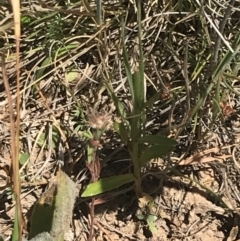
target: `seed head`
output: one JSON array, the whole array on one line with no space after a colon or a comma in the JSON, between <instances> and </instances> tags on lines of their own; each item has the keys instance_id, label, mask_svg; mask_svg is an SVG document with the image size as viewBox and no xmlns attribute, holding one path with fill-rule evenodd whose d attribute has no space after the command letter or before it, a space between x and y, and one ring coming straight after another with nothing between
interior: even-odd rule
<instances>
[{"instance_id":1,"label":"seed head","mask_svg":"<svg viewBox=\"0 0 240 241\"><path fill-rule=\"evenodd\" d=\"M109 112L102 114L100 113L94 109L92 109L88 112L87 117L88 115L88 125L93 128L96 129L107 129L111 123L111 113L107 113Z\"/></svg>"}]
</instances>

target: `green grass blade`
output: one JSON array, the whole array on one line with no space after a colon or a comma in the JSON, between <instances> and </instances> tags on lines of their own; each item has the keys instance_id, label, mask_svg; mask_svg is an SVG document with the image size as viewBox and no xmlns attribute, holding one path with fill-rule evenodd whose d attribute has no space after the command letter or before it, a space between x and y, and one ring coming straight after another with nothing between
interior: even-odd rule
<instances>
[{"instance_id":1,"label":"green grass blade","mask_svg":"<svg viewBox=\"0 0 240 241\"><path fill-rule=\"evenodd\" d=\"M149 136L144 136L139 138L138 141L138 143L147 143L153 145L161 145L165 146L167 145L172 146L176 146L178 144L177 141L174 140L161 135L147 135Z\"/></svg>"},{"instance_id":2,"label":"green grass blade","mask_svg":"<svg viewBox=\"0 0 240 241\"><path fill-rule=\"evenodd\" d=\"M145 74L140 72L142 71L138 71L134 73L134 94L135 98L134 107L134 114L138 114L142 112L144 105L145 100L144 95L144 78L143 75Z\"/></svg>"},{"instance_id":3,"label":"green grass blade","mask_svg":"<svg viewBox=\"0 0 240 241\"><path fill-rule=\"evenodd\" d=\"M199 100L193 109L190 115L190 117L193 117L203 104L206 98L209 94L214 86L216 85L216 81L222 81L218 78L220 78L221 74L223 74L226 68L230 63L234 57L238 52L240 48L240 34L239 34L234 41L233 45L234 53L233 53L229 50L225 55L216 68L216 69L213 74L213 80L209 86L207 88L205 92Z\"/></svg>"},{"instance_id":4,"label":"green grass blade","mask_svg":"<svg viewBox=\"0 0 240 241\"><path fill-rule=\"evenodd\" d=\"M138 80L137 83L135 81L135 90L136 96L137 96L135 101L136 101L135 105L140 105L140 110L141 112L146 98L145 95L145 88L144 69L144 61L142 45L142 31L141 12L141 0L138 0L137 3L137 15L138 33L138 41L139 47L138 45L139 55L139 69L136 74L135 77L137 77L136 79Z\"/></svg>"},{"instance_id":5,"label":"green grass blade","mask_svg":"<svg viewBox=\"0 0 240 241\"><path fill-rule=\"evenodd\" d=\"M213 74L213 79L215 79L221 75L225 70L227 66L232 60L238 52L240 48L240 32L239 34L235 39L233 43L233 47L234 53L232 53L229 49L228 51L217 67L214 73Z\"/></svg>"},{"instance_id":6,"label":"green grass blade","mask_svg":"<svg viewBox=\"0 0 240 241\"><path fill-rule=\"evenodd\" d=\"M144 151L139 160L140 164L141 168L142 167L152 159L161 157L168 154L172 151L174 150L175 146L171 145L167 145L161 144L163 145L156 145L148 148Z\"/></svg>"},{"instance_id":7,"label":"green grass blade","mask_svg":"<svg viewBox=\"0 0 240 241\"><path fill-rule=\"evenodd\" d=\"M122 118L125 118L126 116L126 111L123 105L118 98L114 92L111 86L106 82L105 81L105 85L107 89L109 94L110 94L112 101L113 99L114 104L117 109L118 112Z\"/></svg>"},{"instance_id":8,"label":"green grass blade","mask_svg":"<svg viewBox=\"0 0 240 241\"><path fill-rule=\"evenodd\" d=\"M227 88L237 95L240 96L240 92L239 92L231 86L228 84L226 80L224 80L224 84L225 84ZM231 78L240 80L240 78L236 76L234 76L226 75L226 76Z\"/></svg>"},{"instance_id":9,"label":"green grass blade","mask_svg":"<svg viewBox=\"0 0 240 241\"><path fill-rule=\"evenodd\" d=\"M128 56L125 43L125 32L124 30L125 26L123 22L123 20L121 26L122 32L121 30L122 38L122 43L123 57L125 69L130 90L130 91L132 98L133 102L135 102L134 89L133 84L133 80Z\"/></svg>"},{"instance_id":10,"label":"green grass blade","mask_svg":"<svg viewBox=\"0 0 240 241\"><path fill-rule=\"evenodd\" d=\"M97 12L97 17L96 15L97 23L100 25L102 22L102 0L96 0Z\"/></svg>"},{"instance_id":11,"label":"green grass blade","mask_svg":"<svg viewBox=\"0 0 240 241\"><path fill-rule=\"evenodd\" d=\"M141 2L142 1L138 0L137 3L138 35L138 48L139 52L138 69L134 74L133 90L134 92L133 111L133 115L137 117L132 119L131 124L131 135L133 143L135 143L142 133L144 133L145 123L145 117L143 114L145 99L145 89L144 68L143 52L142 47L142 29L141 24L142 26L141 19ZM138 152L141 152L141 146L137 147L135 147L139 150L134 150L135 156L132 158L134 159L138 157Z\"/></svg>"},{"instance_id":12,"label":"green grass blade","mask_svg":"<svg viewBox=\"0 0 240 241\"><path fill-rule=\"evenodd\" d=\"M191 119L194 116L201 107L203 104L206 98L207 97L214 86L214 82L212 82L208 87L205 92L200 98L194 107L190 115L189 115Z\"/></svg>"}]
</instances>

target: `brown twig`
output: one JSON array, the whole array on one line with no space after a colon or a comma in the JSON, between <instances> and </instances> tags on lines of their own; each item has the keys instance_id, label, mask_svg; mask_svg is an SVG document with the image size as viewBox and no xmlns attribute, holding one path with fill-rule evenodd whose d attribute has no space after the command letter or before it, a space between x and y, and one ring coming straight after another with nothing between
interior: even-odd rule
<instances>
[{"instance_id":1,"label":"brown twig","mask_svg":"<svg viewBox=\"0 0 240 241\"><path fill-rule=\"evenodd\" d=\"M89 230L90 228L89 234L88 241L92 241L95 235L94 229L95 215L95 196L94 198L93 196L92 201L90 205L90 226Z\"/></svg>"},{"instance_id":2,"label":"brown twig","mask_svg":"<svg viewBox=\"0 0 240 241\"><path fill-rule=\"evenodd\" d=\"M4 83L6 90L8 98L8 103L10 115L11 129L11 138L12 160L12 170L13 188L15 197L18 222L18 240L21 241L22 239L22 231L24 224L24 219L22 215L22 210L20 197L21 191L21 186L19 174L19 152L20 146L19 142L20 124L20 104L21 100L20 95L20 40L21 32L20 9L20 0L15 1L11 1L14 17L14 27L16 43L16 81L17 89L16 94L17 92L16 119L16 127L14 121L12 100L10 90L9 84L7 80L6 69L4 71L5 79ZM4 67L5 68L5 63L3 63Z\"/></svg>"},{"instance_id":3,"label":"brown twig","mask_svg":"<svg viewBox=\"0 0 240 241\"><path fill-rule=\"evenodd\" d=\"M86 164L91 174L92 178L92 182L94 182L98 181L100 173L100 164L99 160L97 156L97 147L95 147L94 146L93 151L94 152L92 158L93 158L91 162ZM94 231L95 213L95 202L96 198L94 196L90 205L90 228L88 241L92 241L95 235Z\"/></svg>"},{"instance_id":4,"label":"brown twig","mask_svg":"<svg viewBox=\"0 0 240 241\"><path fill-rule=\"evenodd\" d=\"M104 228L103 227L96 219L94 223L102 232L104 232L109 239L110 241L114 241L109 232Z\"/></svg>"},{"instance_id":5,"label":"brown twig","mask_svg":"<svg viewBox=\"0 0 240 241\"><path fill-rule=\"evenodd\" d=\"M22 211L20 198L21 188L19 174L19 164L17 156L18 154L18 146L16 138L17 136L17 131L15 131L15 124L13 107L12 100L9 83L8 80L6 72L5 63L5 57L6 56L2 55L2 66L3 80L7 96L9 113L10 115L10 130L11 146L12 156L11 175L12 181L15 198L18 218L19 232L18 236L19 240L22 240L22 223L23 225Z\"/></svg>"}]
</instances>

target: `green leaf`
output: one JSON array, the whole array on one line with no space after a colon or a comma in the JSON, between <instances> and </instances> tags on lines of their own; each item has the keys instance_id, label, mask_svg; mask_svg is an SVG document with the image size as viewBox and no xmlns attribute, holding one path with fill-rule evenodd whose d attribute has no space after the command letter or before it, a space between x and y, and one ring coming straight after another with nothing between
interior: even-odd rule
<instances>
[{"instance_id":1,"label":"green leaf","mask_svg":"<svg viewBox=\"0 0 240 241\"><path fill-rule=\"evenodd\" d=\"M157 220L157 216L155 215L151 215L151 214L147 216L147 221L150 222L155 222Z\"/></svg>"},{"instance_id":2,"label":"green leaf","mask_svg":"<svg viewBox=\"0 0 240 241\"><path fill-rule=\"evenodd\" d=\"M46 232L50 233L51 237L54 237L54 240L63 240L63 234L69 229L70 223L72 219L72 213L76 196L78 195L79 191L76 186L76 185L65 173L60 170L57 174L57 177L55 181L52 185L39 199L33 210L31 218L31 223L29 233L29 238L32 238L41 233ZM47 240L46 238L41 240Z\"/></svg>"},{"instance_id":3,"label":"green leaf","mask_svg":"<svg viewBox=\"0 0 240 241\"><path fill-rule=\"evenodd\" d=\"M137 214L136 217L140 220L144 220L145 218L145 216L141 214Z\"/></svg>"},{"instance_id":4,"label":"green leaf","mask_svg":"<svg viewBox=\"0 0 240 241\"><path fill-rule=\"evenodd\" d=\"M148 135L141 137L138 139L138 143L146 143L154 145L157 144L155 145L172 146L176 146L178 144L177 141L174 140L158 134L154 135Z\"/></svg>"},{"instance_id":5,"label":"green leaf","mask_svg":"<svg viewBox=\"0 0 240 241\"><path fill-rule=\"evenodd\" d=\"M28 160L30 155L28 153L25 153L21 154L21 155L19 159L19 163L22 165L24 165Z\"/></svg>"},{"instance_id":6,"label":"green leaf","mask_svg":"<svg viewBox=\"0 0 240 241\"><path fill-rule=\"evenodd\" d=\"M21 22L24 23L30 23L31 22L31 18L28 16L22 16L21 18Z\"/></svg>"},{"instance_id":7,"label":"green leaf","mask_svg":"<svg viewBox=\"0 0 240 241\"><path fill-rule=\"evenodd\" d=\"M147 220L147 223L149 228L152 233L157 233L158 230L157 229L154 224L150 221Z\"/></svg>"},{"instance_id":8,"label":"green leaf","mask_svg":"<svg viewBox=\"0 0 240 241\"><path fill-rule=\"evenodd\" d=\"M43 232L50 232L51 230L53 219L55 207L55 200L56 194L51 190L53 190L52 186L50 189L46 191L35 205L34 209L33 210L30 223L31 223L30 228L29 234L29 238L32 238L39 234Z\"/></svg>"},{"instance_id":9,"label":"green leaf","mask_svg":"<svg viewBox=\"0 0 240 241\"><path fill-rule=\"evenodd\" d=\"M45 144L46 138L46 133L41 133L39 137L38 142L37 142L40 147L41 147Z\"/></svg>"},{"instance_id":10,"label":"green leaf","mask_svg":"<svg viewBox=\"0 0 240 241\"><path fill-rule=\"evenodd\" d=\"M69 83L75 80L75 78L76 80L79 75L79 71L75 70L76 71L73 70L69 72L68 71L66 78L67 82Z\"/></svg>"},{"instance_id":11,"label":"green leaf","mask_svg":"<svg viewBox=\"0 0 240 241\"><path fill-rule=\"evenodd\" d=\"M163 145L156 145L148 148L144 151L139 160L140 164L141 168L142 167L148 162L152 159L160 157L165 155L169 153L173 150L174 150L175 146L171 145L167 145L161 144Z\"/></svg>"},{"instance_id":12,"label":"green leaf","mask_svg":"<svg viewBox=\"0 0 240 241\"><path fill-rule=\"evenodd\" d=\"M51 227L51 233L50 231L51 236L55 238L59 238L56 240L60 241L60 240L64 241L64 233L66 233L69 229L69 227L71 223L74 205L76 197L79 195L79 191L75 182L72 181L64 172L60 170L57 174L57 193L55 197L55 207L52 224Z\"/></svg>"},{"instance_id":13,"label":"green leaf","mask_svg":"<svg viewBox=\"0 0 240 241\"><path fill-rule=\"evenodd\" d=\"M81 197L88 197L100 194L118 187L124 184L129 183L135 180L135 177L132 175L134 174L126 174L122 175L114 176L110 177L101 179L99 181L89 184L85 190L82 194Z\"/></svg>"},{"instance_id":14,"label":"green leaf","mask_svg":"<svg viewBox=\"0 0 240 241\"><path fill-rule=\"evenodd\" d=\"M59 140L60 136L60 135L59 131L57 127L53 125L52 132L52 148L55 148Z\"/></svg>"},{"instance_id":15,"label":"green leaf","mask_svg":"<svg viewBox=\"0 0 240 241\"><path fill-rule=\"evenodd\" d=\"M45 70L45 69L51 65L52 61L51 57L47 57L42 63L40 67L36 72L35 77L36 80L40 79L42 77Z\"/></svg>"},{"instance_id":16,"label":"green leaf","mask_svg":"<svg viewBox=\"0 0 240 241\"><path fill-rule=\"evenodd\" d=\"M52 132L52 142L51 144L52 148L55 148L59 140L60 136L59 132L56 126L53 125ZM40 147L41 147L46 144L47 140L47 135L44 131L43 133L41 133L37 142ZM47 144L48 148L50 147L49 143Z\"/></svg>"}]
</instances>

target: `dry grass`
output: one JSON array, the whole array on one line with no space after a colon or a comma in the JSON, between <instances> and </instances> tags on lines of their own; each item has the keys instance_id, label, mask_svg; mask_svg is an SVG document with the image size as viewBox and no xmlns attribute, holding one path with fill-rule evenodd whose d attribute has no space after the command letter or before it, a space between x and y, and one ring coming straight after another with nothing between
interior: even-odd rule
<instances>
[{"instance_id":1,"label":"dry grass","mask_svg":"<svg viewBox=\"0 0 240 241\"><path fill-rule=\"evenodd\" d=\"M142 40L143 44L147 98L155 97L152 108L147 110L147 124L146 128L149 133L162 133L177 140L179 144L174 153L150 165L146 176L150 178L145 185L149 188L152 178L160 180L160 184L153 187L158 197L164 181L167 186L167 192L171 193L171 187L181 192L173 183L180 178L185 184L194 180L194 185L207 193L204 197L217 205L223 207L223 200L231 212L238 214L239 198L239 135L240 131L239 106L239 37L239 17L240 5L239 1L209 1L201 5L199 1L149 1L143 1L142 16ZM29 159L21 168L22 192L21 197L24 215L28 221L32 207L60 166L77 183L84 188L90 178L85 164L89 125L97 124L92 119L88 121L89 110L93 109L95 114L113 113L111 121L120 121L105 84L112 86L117 97L131 110L131 104L122 54L120 23L122 17L126 25L126 42L131 69L136 69L138 54L136 12L134 1L103 1L103 22L101 26L96 25L95 1L50 1L22 1L21 9L22 19L21 54L21 93L22 97L20 135L21 153L29 153ZM11 160L8 104L3 84L0 82L0 179L1 183L0 220L0 233L9 238L12 232L13 210L14 206L7 183ZM104 135L99 146L98 155L102 162L101 176L110 176L129 168L128 155L112 125ZM14 107L16 98L15 45L11 4L4 0L0 7L1 52L6 55L6 66ZM110 240L108 236L112 236L112 240L126 240L142 240L148 236L133 234L133 227L123 233L116 223L114 211L107 225L99 224L96 240ZM83 240L88 232L87 210L84 214L87 201L79 198L76 205L74 240ZM180 225L183 221L179 220L179 231L167 224L166 233L171 233L170 238L167 234L162 240L200 240ZM228 231L221 231L225 239L211 236L211 240L227 240L235 223L228 225L213 213L213 216L220 221L219 227ZM232 48L235 55L226 55ZM119 193L111 193L112 198L123 191L119 189ZM168 201L169 209L173 208L173 204ZM228 221L228 214L221 214ZM183 199L183 194L175 198ZM119 202L119 206L127 204ZM166 208L164 214L168 218Z\"/></svg>"}]
</instances>

